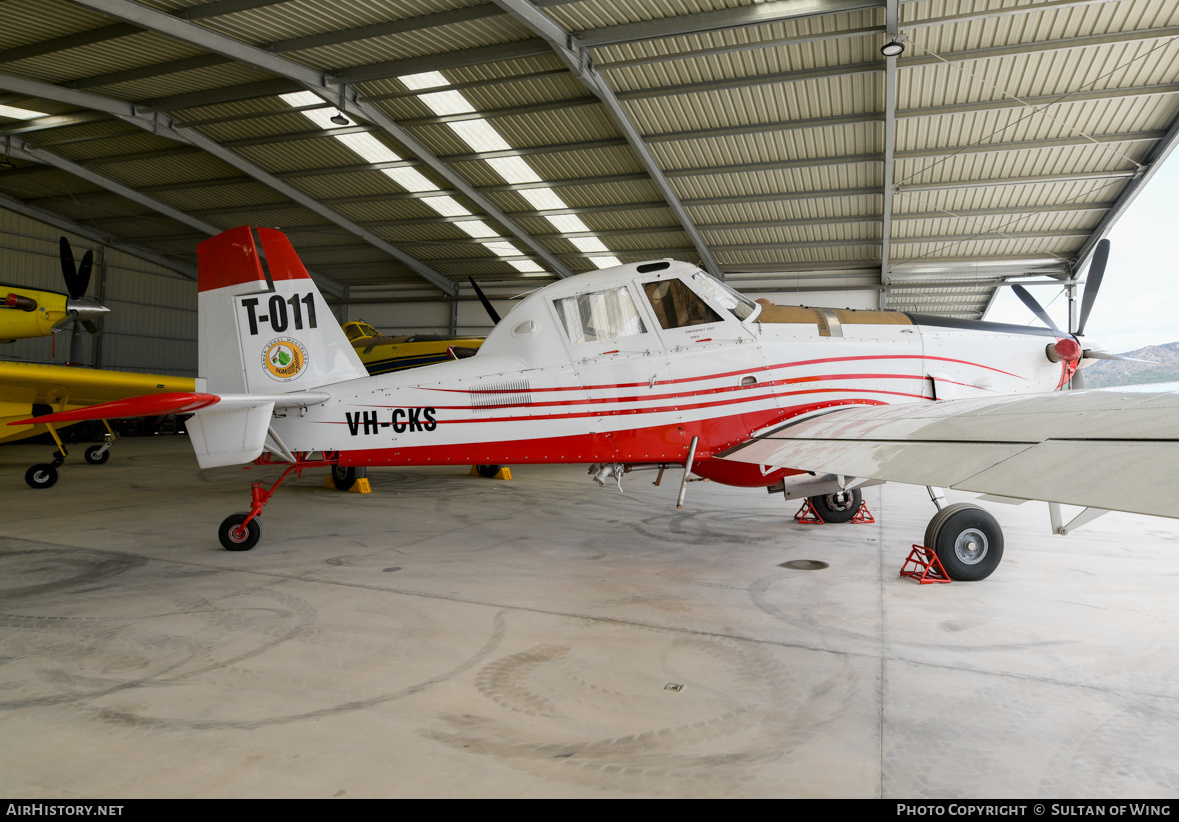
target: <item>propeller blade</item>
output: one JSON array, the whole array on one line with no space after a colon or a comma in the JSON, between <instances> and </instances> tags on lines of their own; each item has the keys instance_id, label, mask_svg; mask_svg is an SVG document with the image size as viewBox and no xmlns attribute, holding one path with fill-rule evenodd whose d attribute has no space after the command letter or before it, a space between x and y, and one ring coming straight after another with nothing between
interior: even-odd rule
<instances>
[{"instance_id":1,"label":"propeller blade","mask_svg":"<svg viewBox=\"0 0 1179 822\"><path fill-rule=\"evenodd\" d=\"M1102 281L1109 255L1110 243L1108 239L1103 239L1097 245L1088 271L1076 333L1078 336L1082 335Z\"/></svg>"},{"instance_id":2,"label":"propeller blade","mask_svg":"<svg viewBox=\"0 0 1179 822\"><path fill-rule=\"evenodd\" d=\"M77 294L70 293L76 299L85 295L88 289L91 276L94 255L92 250L88 250L83 257L78 270L77 279Z\"/></svg>"},{"instance_id":3,"label":"propeller blade","mask_svg":"<svg viewBox=\"0 0 1179 822\"><path fill-rule=\"evenodd\" d=\"M88 287L93 260L93 251L88 251L84 257L80 271L76 266L71 247L67 238L62 236L59 241L59 249L63 276L70 298L78 299L84 296Z\"/></svg>"},{"instance_id":4,"label":"propeller blade","mask_svg":"<svg viewBox=\"0 0 1179 822\"><path fill-rule=\"evenodd\" d=\"M1029 292L1021 285L1017 284L1013 286L1013 291L1016 295L1042 323L1061 337L1067 336L1057 328L1049 316L1046 312Z\"/></svg>"},{"instance_id":5,"label":"propeller blade","mask_svg":"<svg viewBox=\"0 0 1179 822\"><path fill-rule=\"evenodd\" d=\"M485 295L473 278L469 276L468 280L495 325L500 323L501 319L490 301Z\"/></svg>"},{"instance_id":6,"label":"propeller blade","mask_svg":"<svg viewBox=\"0 0 1179 822\"><path fill-rule=\"evenodd\" d=\"M1069 384L1071 389L1076 390L1082 390L1086 388L1085 380L1084 379L1082 369L1077 369L1071 379Z\"/></svg>"},{"instance_id":7,"label":"propeller blade","mask_svg":"<svg viewBox=\"0 0 1179 822\"><path fill-rule=\"evenodd\" d=\"M76 279L77 272L71 246L67 238L62 235L59 240L59 253L63 277L67 285L67 289L73 297L72 291L69 287L70 283Z\"/></svg>"},{"instance_id":8,"label":"propeller blade","mask_svg":"<svg viewBox=\"0 0 1179 822\"><path fill-rule=\"evenodd\" d=\"M1087 349L1083 355L1086 359L1109 360L1126 361L1153 364L1159 364L1158 361L1154 361L1130 357L1114 354L1104 351L1098 351Z\"/></svg>"},{"instance_id":9,"label":"propeller blade","mask_svg":"<svg viewBox=\"0 0 1179 822\"><path fill-rule=\"evenodd\" d=\"M83 326L90 334L95 335L99 334L100 332L99 326L92 320L81 320Z\"/></svg>"}]
</instances>

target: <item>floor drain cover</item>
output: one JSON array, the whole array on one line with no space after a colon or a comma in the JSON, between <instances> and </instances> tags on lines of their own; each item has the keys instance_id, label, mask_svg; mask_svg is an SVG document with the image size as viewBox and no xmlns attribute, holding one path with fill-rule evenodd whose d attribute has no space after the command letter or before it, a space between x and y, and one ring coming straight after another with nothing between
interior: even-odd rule
<instances>
[{"instance_id":1,"label":"floor drain cover","mask_svg":"<svg viewBox=\"0 0 1179 822\"><path fill-rule=\"evenodd\" d=\"M806 570L808 571L825 569L829 567L829 563L815 560L795 560L786 562L780 564L780 567L798 570Z\"/></svg>"}]
</instances>

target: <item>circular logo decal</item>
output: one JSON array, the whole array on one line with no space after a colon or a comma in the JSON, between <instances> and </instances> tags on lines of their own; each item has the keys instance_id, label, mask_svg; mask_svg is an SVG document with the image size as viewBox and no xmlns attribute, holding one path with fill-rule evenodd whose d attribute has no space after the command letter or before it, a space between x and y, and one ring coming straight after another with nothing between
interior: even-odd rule
<instances>
[{"instance_id":1,"label":"circular logo decal","mask_svg":"<svg viewBox=\"0 0 1179 822\"><path fill-rule=\"evenodd\" d=\"M276 380L285 382L297 378L303 370L307 360L306 350L301 343L294 339L282 337L271 341L266 347L262 356L262 363L269 376Z\"/></svg>"}]
</instances>

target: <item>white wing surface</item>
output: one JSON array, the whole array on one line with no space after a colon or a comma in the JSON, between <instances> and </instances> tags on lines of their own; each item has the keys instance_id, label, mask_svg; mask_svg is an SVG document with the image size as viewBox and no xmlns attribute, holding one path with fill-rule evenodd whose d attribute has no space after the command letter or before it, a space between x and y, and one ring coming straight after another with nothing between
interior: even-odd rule
<instances>
[{"instance_id":1,"label":"white wing surface","mask_svg":"<svg viewBox=\"0 0 1179 822\"><path fill-rule=\"evenodd\" d=\"M989 399L849 408L785 424L721 455L723 459L852 477L943 487L995 495L1179 518L1179 496L1175 493L1179 471L1179 383Z\"/></svg>"}]
</instances>

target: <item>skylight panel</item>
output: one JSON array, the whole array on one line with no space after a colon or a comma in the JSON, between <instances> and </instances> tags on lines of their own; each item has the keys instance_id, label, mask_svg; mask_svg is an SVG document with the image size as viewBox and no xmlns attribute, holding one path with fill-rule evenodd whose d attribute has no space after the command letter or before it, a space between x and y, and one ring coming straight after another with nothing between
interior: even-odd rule
<instances>
[{"instance_id":1,"label":"skylight panel","mask_svg":"<svg viewBox=\"0 0 1179 822\"><path fill-rule=\"evenodd\" d=\"M565 203L551 188L542 188L538 189L527 189L516 192L538 210L552 210L569 208Z\"/></svg>"},{"instance_id":2,"label":"skylight panel","mask_svg":"<svg viewBox=\"0 0 1179 822\"><path fill-rule=\"evenodd\" d=\"M484 222L480 220L464 221L456 224L457 227L473 238L478 238L495 237L499 236L498 232L493 229Z\"/></svg>"},{"instance_id":3,"label":"skylight panel","mask_svg":"<svg viewBox=\"0 0 1179 822\"><path fill-rule=\"evenodd\" d=\"M432 71L410 75L404 75L399 78L406 87L412 90L420 90L428 88L442 87L449 86L450 82L438 71Z\"/></svg>"},{"instance_id":4,"label":"skylight panel","mask_svg":"<svg viewBox=\"0 0 1179 822\"><path fill-rule=\"evenodd\" d=\"M513 184L541 182L541 178L532 168L529 164L519 157L490 158L486 162L507 182Z\"/></svg>"},{"instance_id":5,"label":"skylight panel","mask_svg":"<svg viewBox=\"0 0 1179 822\"><path fill-rule=\"evenodd\" d=\"M475 113L475 108L459 90L445 88L451 84L439 71L400 76L399 80L409 89L415 91L425 91L417 98L437 116ZM510 151L512 147L487 119L478 118L447 123L448 127L475 152ZM544 181L526 160L519 156L487 159L488 165L509 184L539 183ZM521 189L518 193L538 211L566 210L570 208L552 188ZM582 220L572 215L554 215L545 218L561 233L592 233ZM602 241L594 237L570 238L574 246L585 253L609 251ZM589 258L599 268L621 264L617 257ZM435 92L426 89L443 89ZM513 262L520 271L524 270Z\"/></svg>"},{"instance_id":6,"label":"skylight panel","mask_svg":"<svg viewBox=\"0 0 1179 822\"><path fill-rule=\"evenodd\" d=\"M512 148L490 124L486 119L452 122L447 125L476 152L506 151Z\"/></svg>"},{"instance_id":7,"label":"skylight panel","mask_svg":"<svg viewBox=\"0 0 1179 822\"><path fill-rule=\"evenodd\" d=\"M449 196L432 197L422 198L421 202L429 206L442 216L470 216L471 212Z\"/></svg>"},{"instance_id":8,"label":"skylight panel","mask_svg":"<svg viewBox=\"0 0 1179 822\"><path fill-rule=\"evenodd\" d=\"M589 237L587 238L570 238L569 241L582 252L601 252L609 250L597 237Z\"/></svg>"},{"instance_id":9,"label":"skylight panel","mask_svg":"<svg viewBox=\"0 0 1179 822\"><path fill-rule=\"evenodd\" d=\"M0 105L0 117L9 118L19 120L28 120L48 116L47 113L6 105Z\"/></svg>"}]
</instances>

